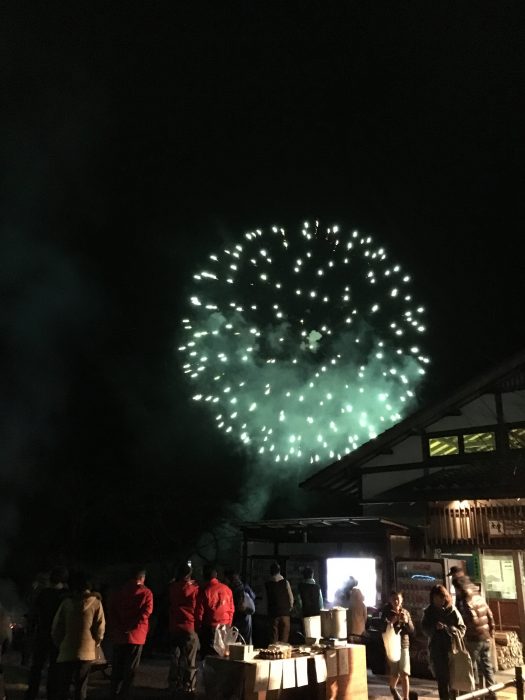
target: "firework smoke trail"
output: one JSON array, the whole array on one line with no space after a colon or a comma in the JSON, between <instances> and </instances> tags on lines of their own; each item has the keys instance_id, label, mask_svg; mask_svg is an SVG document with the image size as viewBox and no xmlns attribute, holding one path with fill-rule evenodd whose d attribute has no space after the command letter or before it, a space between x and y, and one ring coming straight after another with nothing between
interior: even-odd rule
<instances>
[{"instance_id":1,"label":"firework smoke trail","mask_svg":"<svg viewBox=\"0 0 525 700\"><path fill-rule=\"evenodd\" d=\"M337 225L323 231L305 222L301 230L290 236L282 227L246 233L243 239L208 257L208 263L193 276L194 283L183 325L183 336L179 350L184 355L183 370L196 389L192 399L204 403L213 414L218 428L257 458L257 464L297 473L309 464L319 467L341 457L397 422L415 398L415 390L429 361L420 348L425 329L424 308L413 300L410 275L367 235L356 232L342 233Z\"/></svg>"}]
</instances>

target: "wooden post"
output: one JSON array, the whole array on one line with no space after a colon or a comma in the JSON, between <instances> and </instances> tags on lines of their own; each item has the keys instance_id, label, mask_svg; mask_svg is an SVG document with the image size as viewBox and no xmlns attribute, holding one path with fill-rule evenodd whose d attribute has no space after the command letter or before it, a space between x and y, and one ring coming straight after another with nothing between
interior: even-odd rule
<instances>
[{"instance_id":1,"label":"wooden post","mask_svg":"<svg viewBox=\"0 0 525 700\"><path fill-rule=\"evenodd\" d=\"M525 573L523 569L523 560L521 552L515 550L513 553L516 590L520 631L520 638L523 644L525 641L525 592L523 586L524 577Z\"/></svg>"},{"instance_id":2,"label":"wooden post","mask_svg":"<svg viewBox=\"0 0 525 700\"><path fill-rule=\"evenodd\" d=\"M524 700L524 688L523 669L522 665L515 668L516 686L516 690L517 700Z\"/></svg>"}]
</instances>

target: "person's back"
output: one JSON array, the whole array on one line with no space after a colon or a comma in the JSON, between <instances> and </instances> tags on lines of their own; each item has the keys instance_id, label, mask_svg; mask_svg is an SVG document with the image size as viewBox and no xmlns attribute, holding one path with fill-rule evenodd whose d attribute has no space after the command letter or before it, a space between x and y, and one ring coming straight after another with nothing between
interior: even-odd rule
<instances>
[{"instance_id":1,"label":"person's back","mask_svg":"<svg viewBox=\"0 0 525 700\"><path fill-rule=\"evenodd\" d=\"M265 582L266 593L267 597L268 614L271 624L271 641L274 643L278 641L284 642L288 642L290 631L290 614L294 601L289 582L280 574L280 565L275 561L270 568L271 579Z\"/></svg>"},{"instance_id":2,"label":"person's back","mask_svg":"<svg viewBox=\"0 0 525 700\"><path fill-rule=\"evenodd\" d=\"M100 594L87 590L83 592L78 592L64 599L55 617L52 629L53 638L59 650L57 661L62 662L79 660L84 661L92 661L96 659L96 648L103 639L105 628L105 619Z\"/></svg>"},{"instance_id":3,"label":"person's back","mask_svg":"<svg viewBox=\"0 0 525 700\"><path fill-rule=\"evenodd\" d=\"M318 584L313 581L301 581L298 585L302 608L303 617L320 616L321 605L320 604L320 588Z\"/></svg>"},{"instance_id":4,"label":"person's back","mask_svg":"<svg viewBox=\"0 0 525 700\"><path fill-rule=\"evenodd\" d=\"M199 647L199 642L195 629L196 610L199 587L192 577L191 565L187 562L180 565L176 574L176 579L169 584L171 665L169 669L168 680L170 690L175 693L181 690L193 692L195 686L196 668L196 658Z\"/></svg>"},{"instance_id":5,"label":"person's back","mask_svg":"<svg viewBox=\"0 0 525 700\"><path fill-rule=\"evenodd\" d=\"M465 639L474 641L490 639L493 634L495 628L493 615L485 599L478 592L470 591L464 595L466 596L458 595L456 599L456 606L462 615L466 628Z\"/></svg>"},{"instance_id":6,"label":"person's back","mask_svg":"<svg viewBox=\"0 0 525 700\"><path fill-rule=\"evenodd\" d=\"M105 620L100 594L91 591L91 584L85 574L78 572L71 579L71 595L63 600L54 618L51 631L53 640L59 650L57 661L57 693L47 697L59 700L68 700L71 683L75 688L74 697L78 700L86 700L89 670L97 654L96 650L103 638L105 629Z\"/></svg>"},{"instance_id":7,"label":"person's back","mask_svg":"<svg viewBox=\"0 0 525 700\"><path fill-rule=\"evenodd\" d=\"M230 588L218 580L217 570L211 566L206 566L203 573L206 584L199 590L196 609L196 624L199 632L201 647L201 657L203 658L207 655L211 655L215 653L214 645L215 631L221 625L231 626L234 613L234 605L232 592Z\"/></svg>"},{"instance_id":8,"label":"person's back","mask_svg":"<svg viewBox=\"0 0 525 700\"><path fill-rule=\"evenodd\" d=\"M2 647L7 643L8 645L11 641L12 635L11 623L11 619L9 615L1 603L0 604L0 658L2 653Z\"/></svg>"},{"instance_id":9,"label":"person's back","mask_svg":"<svg viewBox=\"0 0 525 700\"><path fill-rule=\"evenodd\" d=\"M323 600L320 586L316 582L313 577L313 570L310 566L303 569L303 579L298 585L301 606L303 617L312 617L320 615L320 611L323 606Z\"/></svg>"},{"instance_id":10,"label":"person's back","mask_svg":"<svg viewBox=\"0 0 525 700\"><path fill-rule=\"evenodd\" d=\"M111 683L111 698L125 700L130 694L136 671L140 663L143 645L145 644L149 627L149 619L153 609L153 593L145 584L146 573L144 569L135 570L133 577L119 590L114 593L110 601L110 625L114 644Z\"/></svg>"},{"instance_id":11,"label":"person's back","mask_svg":"<svg viewBox=\"0 0 525 700\"><path fill-rule=\"evenodd\" d=\"M33 599L31 613L31 619L35 629L33 652L33 659L28 680L28 686L25 696L25 700L34 700L38 696L41 677L44 666L49 662L47 677L47 695L52 698L56 693L57 678L55 669L58 650L53 642L51 633L53 620L63 600L68 593L67 586L69 571L63 566L56 566L50 571L49 582L49 587L40 587Z\"/></svg>"},{"instance_id":12,"label":"person's back","mask_svg":"<svg viewBox=\"0 0 525 700\"><path fill-rule=\"evenodd\" d=\"M490 640L494 633L495 627L493 615L486 601L478 592L477 588L473 585L467 576L454 582L456 593L456 605L466 627L465 638L466 647L472 659L474 672L477 681L482 674L488 686L494 684L494 675L491 656L491 647Z\"/></svg>"},{"instance_id":13,"label":"person's back","mask_svg":"<svg viewBox=\"0 0 525 700\"><path fill-rule=\"evenodd\" d=\"M175 580L170 583L169 590L170 616L170 631L173 632L179 630L194 631L195 623L195 611L199 589L198 584L193 580Z\"/></svg>"},{"instance_id":14,"label":"person's back","mask_svg":"<svg viewBox=\"0 0 525 700\"><path fill-rule=\"evenodd\" d=\"M360 589L356 587L352 589L349 604L348 627L349 635L357 636L361 637L365 634L367 618L367 609L364 601L364 597Z\"/></svg>"},{"instance_id":15,"label":"person's back","mask_svg":"<svg viewBox=\"0 0 525 700\"><path fill-rule=\"evenodd\" d=\"M238 572L231 570L225 571L226 580L232 592L235 611L233 618L233 624L238 630L242 638L247 644L251 644L252 640L252 616L255 612L255 594L249 585L242 582Z\"/></svg>"},{"instance_id":16,"label":"person's back","mask_svg":"<svg viewBox=\"0 0 525 700\"><path fill-rule=\"evenodd\" d=\"M44 640L50 638L51 634L51 629L54 617L60 605L69 592L64 588L50 587L41 590L35 602L35 610L36 634L37 638Z\"/></svg>"},{"instance_id":17,"label":"person's back","mask_svg":"<svg viewBox=\"0 0 525 700\"><path fill-rule=\"evenodd\" d=\"M114 642L118 644L136 644L141 645L145 643L149 627L149 618L153 609L153 593L144 584L133 579L128 582L113 595L111 601L111 625Z\"/></svg>"},{"instance_id":18,"label":"person's back","mask_svg":"<svg viewBox=\"0 0 525 700\"><path fill-rule=\"evenodd\" d=\"M287 582L284 578L278 581L267 581L265 584L267 594L268 606L268 614L272 617L277 617L286 615L290 615L290 605L287 588Z\"/></svg>"},{"instance_id":19,"label":"person's back","mask_svg":"<svg viewBox=\"0 0 525 700\"><path fill-rule=\"evenodd\" d=\"M220 582L216 577L212 577L207 583L201 591L199 595L200 609L199 615L203 625L209 625L216 626L224 624L231 626L234 612L234 607L232 591L228 586Z\"/></svg>"}]
</instances>

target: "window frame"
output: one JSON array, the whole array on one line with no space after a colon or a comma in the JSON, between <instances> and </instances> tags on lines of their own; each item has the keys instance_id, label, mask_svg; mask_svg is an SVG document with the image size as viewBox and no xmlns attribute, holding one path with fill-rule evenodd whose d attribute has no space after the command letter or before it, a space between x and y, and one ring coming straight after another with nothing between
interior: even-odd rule
<instances>
[{"instance_id":1,"label":"window frame","mask_svg":"<svg viewBox=\"0 0 525 700\"><path fill-rule=\"evenodd\" d=\"M422 451L427 461L448 461L464 456L470 457L473 455L489 455L505 453L514 453L520 450L525 450L525 444L522 448L518 447L511 447L509 439L511 430L519 428L525 429L525 421L516 421L509 423L500 423L488 425L472 426L467 428L448 430L444 430L422 433ZM477 434L480 433L494 433L495 446L494 450L490 450L467 452L465 450L464 437L467 435ZM441 438L445 437L458 437L458 452L453 454L437 456L430 455L430 439Z\"/></svg>"}]
</instances>

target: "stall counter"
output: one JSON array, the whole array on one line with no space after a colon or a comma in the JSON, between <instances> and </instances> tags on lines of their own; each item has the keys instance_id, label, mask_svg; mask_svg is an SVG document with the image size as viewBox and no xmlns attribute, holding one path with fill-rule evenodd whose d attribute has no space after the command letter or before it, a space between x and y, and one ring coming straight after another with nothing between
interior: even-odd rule
<instances>
[{"instance_id":1,"label":"stall counter","mask_svg":"<svg viewBox=\"0 0 525 700\"><path fill-rule=\"evenodd\" d=\"M209 656L205 658L203 678L205 697L210 700L275 700L368 700L366 657L365 645L348 645L343 647L326 649L324 652L296 658L275 660L234 661L227 658Z\"/></svg>"}]
</instances>

